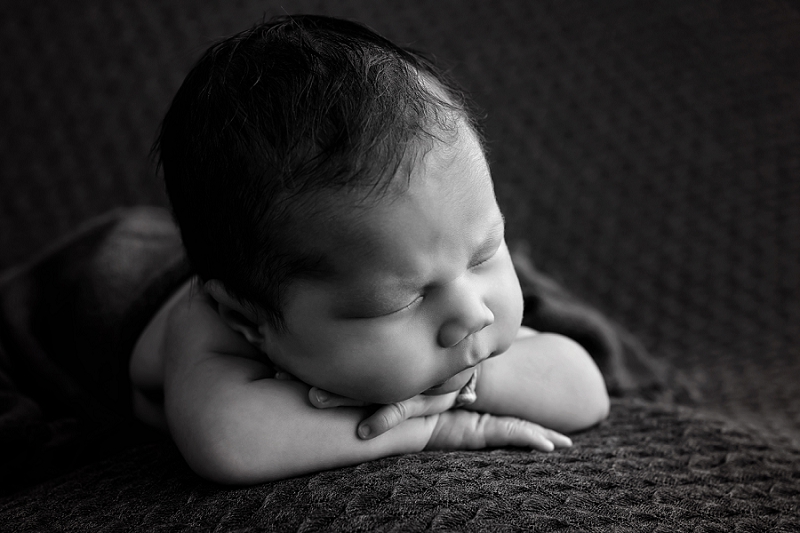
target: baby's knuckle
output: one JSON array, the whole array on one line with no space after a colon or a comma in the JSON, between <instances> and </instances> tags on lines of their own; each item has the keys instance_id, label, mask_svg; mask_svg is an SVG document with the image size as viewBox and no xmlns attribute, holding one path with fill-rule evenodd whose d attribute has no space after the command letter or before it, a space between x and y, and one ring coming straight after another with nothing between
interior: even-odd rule
<instances>
[{"instance_id":1,"label":"baby's knuckle","mask_svg":"<svg viewBox=\"0 0 800 533\"><path fill-rule=\"evenodd\" d=\"M400 421L404 420L404 408L399 404L391 404L382 411L379 419L384 428L388 429L399 423Z\"/></svg>"},{"instance_id":2,"label":"baby's knuckle","mask_svg":"<svg viewBox=\"0 0 800 533\"><path fill-rule=\"evenodd\" d=\"M506 436L512 437L518 433L520 429L520 425L518 420L514 419L503 419L501 427Z\"/></svg>"},{"instance_id":3,"label":"baby's knuckle","mask_svg":"<svg viewBox=\"0 0 800 533\"><path fill-rule=\"evenodd\" d=\"M511 418L502 418L497 421L497 429L499 434L503 436L506 440L511 438L518 433L519 429L517 421Z\"/></svg>"},{"instance_id":4,"label":"baby's knuckle","mask_svg":"<svg viewBox=\"0 0 800 533\"><path fill-rule=\"evenodd\" d=\"M473 431L479 431L483 432L492 427L492 424L496 423L497 419L493 416L489 414L484 413L480 413L477 417L472 415L468 420L471 422ZM473 414L472 412L467 414Z\"/></svg>"},{"instance_id":5,"label":"baby's knuckle","mask_svg":"<svg viewBox=\"0 0 800 533\"><path fill-rule=\"evenodd\" d=\"M401 402L393 404L394 410L398 419L403 420L407 418L408 414L408 407L405 402Z\"/></svg>"}]
</instances>

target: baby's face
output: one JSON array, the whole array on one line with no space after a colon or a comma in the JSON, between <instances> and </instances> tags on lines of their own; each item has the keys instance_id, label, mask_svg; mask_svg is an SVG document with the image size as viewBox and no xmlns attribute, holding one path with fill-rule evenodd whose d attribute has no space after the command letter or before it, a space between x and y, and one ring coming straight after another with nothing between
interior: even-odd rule
<instances>
[{"instance_id":1,"label":"baby's face","mask_svg":"<svg viewBox=\"0 0 800 533\"><path fill-rule=\"evenodd\" d=\"M504 238L504 223L494 195L490 173L480 145L471 130L462 126L456 144L437 144L415 165L407 191L391 194L368 207L355 208L345 219L346 231L339 231L326 254L330 258L336 275L323 281L297 281L288 289L284 311L286 330L277 333L264 323L265 349L274 363L309 384L352 398L379 403L398 402L423 392L444 393L461 389L481 361L504 352L515 338L522 316L522 293ZM320 242L326 241L327 231L322 229Z\"/></svg>"}]
</instances>

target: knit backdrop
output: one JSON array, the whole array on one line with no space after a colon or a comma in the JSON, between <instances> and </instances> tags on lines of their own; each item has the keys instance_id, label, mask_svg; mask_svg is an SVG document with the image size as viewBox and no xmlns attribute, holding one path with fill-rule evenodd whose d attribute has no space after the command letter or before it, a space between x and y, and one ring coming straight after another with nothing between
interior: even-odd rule
<instances>
[{"instance_id":1,"label":"knit backdrop","mask_svg":"<svg viewBox=\"0 0 800 533\"><path fill-rule=\"evenodd\" d=\"M149 154L162 115L191 65L212 41L270 16L288 13L328 14L360 20L393 41L432 53L468 91L481 110L498 200L506 217L509 245L526 250L537 267L636 335L651 354L672 368L677 399L615 398L608 422L574 437L575 447L547 455L517 450L414 454L250 488L223 489L194 477L168 442L139 444L40 485L0 498L0 531L36 531L50 529L106 531L180 530L381 531L611 531L800 531L800 56L800 7L787 0L526 1L432 0L381 2L367 0L159 1L32 0L3 4L0 17L0 270L23 261L85 220L119 206L168 204Z\"/></svg>"}]
</instances>

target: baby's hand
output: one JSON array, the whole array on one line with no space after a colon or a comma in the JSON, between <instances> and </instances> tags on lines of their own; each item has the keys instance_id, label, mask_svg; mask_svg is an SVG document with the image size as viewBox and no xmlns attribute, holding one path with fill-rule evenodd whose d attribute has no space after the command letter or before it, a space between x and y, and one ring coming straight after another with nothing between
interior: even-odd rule
<instances>
[{"instance_id":1,"label":"baby's hand","mask_svg":"<svg viewBox=\"0 0 800 533\"><path fill-rule=\"evenodd\" d=\"M359 424L357 432L361 439L370 439L382 434L410 418L437 414L442 413L453 406L459 391L440 395L429 395L421 394L404 401L380 406L374 413ZM326 408L348 406L364 406L371 405L366 402L356 400L336 395L313 386L309 392L309 400L316 408Z\"/></svg>"},{"instance_id":2,"label":"baby's hand","mask_svg":"<svg viewBox=\"0 0 800 533\"><path fill-rule=\"evenodd\" d=\"M430 450L457 450L512 446L530 448L548 453L556 448L572 446L572 441L564 435L531 422L519 418L504 416L497 416L458 409L440 414L432 435L426 447Z\"/></svg>"}]
</instances>

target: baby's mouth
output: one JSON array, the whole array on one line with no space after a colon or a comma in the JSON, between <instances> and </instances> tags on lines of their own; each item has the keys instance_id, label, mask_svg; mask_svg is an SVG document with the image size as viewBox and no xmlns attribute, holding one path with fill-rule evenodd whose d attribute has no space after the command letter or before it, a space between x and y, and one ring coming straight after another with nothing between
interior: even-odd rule
<instances>
[{"instance_id":1,"label":"baby's mouth","mask_svg":"<svg viewBox=\"0 0 800 533\"><path fill-rule=\"evenodd\" d=\"M444 381L432 387L425 392L432 391L433 391L440 388L446 384L447 382L447 380Z\"/></svg>"},{"instance_id":2,"label":"baby's mouth","mask_svg":"<svg viewBox=\"0 0 800 533\"><path fill-rule=\"evenodd\" d=\"M423 394L436 395L441 395L460 390L466 385L479 364L503 352L495 350L486 357L480 359L478 363L468 367L444 381L435 385L423 392Z\"/></svg>"}]
</instances>

